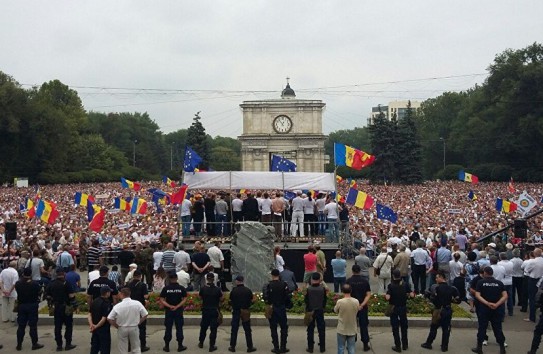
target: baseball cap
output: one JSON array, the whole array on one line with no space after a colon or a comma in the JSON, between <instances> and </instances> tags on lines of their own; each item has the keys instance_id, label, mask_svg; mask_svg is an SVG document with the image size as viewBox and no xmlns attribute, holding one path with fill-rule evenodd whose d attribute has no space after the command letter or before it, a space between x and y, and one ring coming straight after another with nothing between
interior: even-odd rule
<instances>
[{"instance_id":1,"label":"baseball cap","mask_svg":"<svg viewBox=\"0 0 543 354\"><path fill-rule=\"evenodd\" d=\"M494 248L496 248L496 244L494 243L489 243L488 246Z\"/></svg>"},{"instance_id":2,"label":"baseball cap","mask_svg":"<svg viewBox=\"0 0 543 354\"><path fill-rule=\"evenodd\" d=\"M395 269L394 271L393 269L392 275L394 279L400 279L401 277L401 273L399 269Z\"/></svg>"},{"instance_id":3,"label":"baseball cap","mask_svg":"<svg viewBox=\"0 0 543 354\"><path fill-rule=\"evenodd\" d=\"M141 276L142 274L141 270L137 269L136 269L133 274L133 276Z\"/></svg>"},{"instance_id":4,"label":"baseball cap","mask_svg":"<svg viewBox=\"0 0 543 354\"><path fill-rule=\"evenodd\" d=\"M274 276L279 276L280 274L279 270L278 269L274 269L271 271L271 275Z\"/></svg>"},{"instance_id":5,"label":"baseball cap","mask_svg":"<svg viewBox=\"0 0 543 354\"><path fill-rule=\"evenodd\" d=\"M100 292L102 296L103 295L107 293L112 292L112 289L108 286L103 286L100 288Z\"/></svg>"},{"instance_id":6,"label":"baseball cap","mask_svg":"<svg viewBox=\"0 0 543 354\"><path fill-rule=\"evenodd\" d=\"M244 277L242 275L238 275L235 279L237 281L242 282L244 281Z\"/></svg>"},{"instance_id":7,"label":"baseball cap","mask_svg":"<svg viewBox=\"0 0 543 354\"><path fill-rule=\"evenodd\" d=\"M133 263L132 262L129 266L129 268L136 268L139 266L137 264Z\"/></svg>"},{"instance_id":8,"label":"baseball cap","mask_svg":"<svg viewBox=\"0 0 543 354\"><path fill-rule=\"evenodd\" d=\"M314 280L320 280L320 273L316 272L314 272L311 277L313 281Z\"/></svg>"},{"instance_id":9,"label":"baseball cap","mask_svg":"<svg viewBox=\"0 0 543 354\"><path fill-rule=\"evenodd\" d=\"M30 268L24 268L23 272L23 276L26 277L31 277L32 275L32 269Z\"/></svg>"},{"instance_id":10,"label":"baseball cap","mask_svg":"<svg viewBox=\"0 0 543 354\"><path fill-rule=\"evenodd\" d=\"M214 274L212 273L207 273L206 276L207 279L214 279Z\"/></svg>"},{"instance_id":11,"label":"baseball cap","mask_svg":"<svg viewBox=\"0 0 543 354\"><path fill-rule=\"evenodd\" d=\"M64 268L60 267L57 267L56 270L56 274L65 274L65 272Z\"/></svg>"},{"instance_id":12,"label":"baseball cap","mask_svg":"<svg viewBox=\"0 0 543 354\"><path fill-rule=\"evenodd\" d=\"M178 277L176 272L174 271L169 271L168 273L168 277L171 278L176 278Z\"/></svg>"},{"instance_id":13,"label":"baseball cap","mask_svg":"<svg viewBox=\"0 0 543 354\"><path fill-rule=\"evenodd\" d=\"M110 269L106 266L102 266L99 268L99 272L102 273L107 273L109 270Z\"/></svg>"}]
</instances>

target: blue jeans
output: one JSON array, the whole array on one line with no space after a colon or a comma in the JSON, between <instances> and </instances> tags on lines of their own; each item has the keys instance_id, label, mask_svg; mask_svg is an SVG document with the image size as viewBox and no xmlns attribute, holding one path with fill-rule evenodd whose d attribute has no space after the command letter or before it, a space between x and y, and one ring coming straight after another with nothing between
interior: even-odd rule
<instances>
[{"instance_id":1,"label":"blue jeans","mask_svg":"<svg viewBox=\"0 0 543 354\"><path fill-rule=\"evenodd\" d=\"M334 277L334 291L335 293L339 293L341 288L346 282L346 277Z\"/></svg>"},{"instance_id":2,"label":"blue jeans","mask_svg":"<svg viewBox=\"0 0 543 354\"><path fill-rule=\"evenodd\" d=\"M216 228L216 235L219 236L224 236L228 234L227 230L227 226L226 222L227 220L227 216L225 215L216 214L216 223L217 221Z\"/></svg>"},{"instance_id":3,"label":"blue jeans","mask_svg":"<svg viewBox=\"0 0 543 354\"><path fill-rule=\"evenodd\" d=\"M355 335L349 336L343 335L338 333L337 336L338 354L344 354L345 346L347 349L348 354L354 354L355 352L355 341L356 337Z\"/></svg>"},{"instance_id":4,"label":"blue jeans","mask_svg":"<svg viewBox=\"0 0 543 354\"><path fill-rule=\"evenodd\" d=\"M317 231L319 235L324 235L327 228L326 219L326 215L322 212L318 212L317 218L318 224L318 226Z\"/></svg>"},{"instance_id":5,"label":"blue jeans","mask_svg":"<svg viewBox=\"0 0 543 354\"><path fill-rule=\"evenodd\" d=\"M190 234L190 228L191 216L189 215L185 215L187 216L181 216L182 226L182 235L185 236L189 236Z\"/></svg>"},{"instance_id":6,"label":"blue jeans","mask_svg":"<svg viewBox=\"0 0 543 354\"><path fill-rule=\"evenodd\" d=\"M330 232L330 235L332 239L332 242L337 242L338 240L338 219L328 218L328 228Z\"/></svg>"}]
</instances>

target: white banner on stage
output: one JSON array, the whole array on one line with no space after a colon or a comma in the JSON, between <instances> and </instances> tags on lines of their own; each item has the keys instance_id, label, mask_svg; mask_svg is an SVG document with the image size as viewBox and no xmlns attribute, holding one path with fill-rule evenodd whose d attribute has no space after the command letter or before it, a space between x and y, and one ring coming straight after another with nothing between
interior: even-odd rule
<instances>
[{"instance_id":1,"label":"white banner on stage","mask_svg":"<svg viewBox=\"0 0 543 354\"><path fill-rule=\"evenodd\" d=\"M261 189L284 190L310 190L335 191L335 182L333 173L293 172L259 172L225 171L223 172L209 172L185 173L184 178L184 182L192 189Z\"/></svg>"}]
</instances>

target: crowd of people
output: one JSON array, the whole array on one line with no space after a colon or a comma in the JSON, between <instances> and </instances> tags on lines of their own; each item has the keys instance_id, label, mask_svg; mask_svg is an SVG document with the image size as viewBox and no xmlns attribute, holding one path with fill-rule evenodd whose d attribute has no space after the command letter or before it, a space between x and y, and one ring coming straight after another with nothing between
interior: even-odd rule
<instances>
[{"instance_id":1,"label":"crowd of people","mask_svg":"<svg viewBox=\"0 0 543 354\"><path fill-rule=\"evenodd\" d=\"M323 236L334 242L339 241L339 230L351 235L355 259L351 277L347 278L345 252L337 251L335 259L327 259L317 245L311 245L303 259L308 313L308 352L314 352L313 330L317 326L320 352L325 351L323 305L327 289L321 286L327 267L333 271L335 293L342 291L345 301L338 301L335 309L342 320L338 328L338 346L351 352L358 323L364 350L369 350L367 303L372 292L384 294L394 307L390 314L394 337L394 352L408 347L405 302L408 296L428 294L437 310L425 348L430 348L439 327L443 330L441 350L448 350L452 302L466 300L479 319L476 352L480 353L485 342L487 325L491 323L502 351L506 345L501 328L503 318L513 314L516 305L528 315L526 321L535 322L538 303L536 295L543 272L540 247L543 227L543 217L536 216L528 220L528 240L518 239L510 228L481 243L477 239L511 223L519 214L498 212L495 208L496 198L514 199L504 183L484 183L470 185L459 182L430 182L414 186L374 186L358 181L358 189L365 191L379 203L391 207L398 215L398 223L379 218L375 209L364 210L344 204L349 185L340 182L337 194L309 191L218 192L194 191L179 205L149 203L147 213L142 215L114 209L113 198L135 197L146 198L146 189L159 188L172 193L174 188L149 182L139 191L123 189L116 183L42 186L37 189L0 188L0 229L3 263L0 279L2 290L2 320L18 323L17 349L21 351L26 325L30 330L32 349L42 348L37 338L38 304L43 298L49 301L55 321L55 339L58 350L75 348L71 335L74 292L87 291L93 353L108 352L111 341L109 325L118 328L119 350L124 353L129 346L134 350L147 351L146 336L147 299L150 291L159 294L165 313L164 351L168 352L174 324L179 351L185 350L182 313L188 291L197 291L204 300L201 331L198 344L201 348L210 328L209 351L216 350L216 335L219 322L218 304L226 287L223 256L218 242L209 248L200 237L227 236L235 232L235 222L257 221L274 226L276 237ZM263 294L270 307L269 317L274 353L285 353L288 329L286 312L290 294L299 287L292 273L282 260L280 247L275 253L276 269L271 272L272 281ZM234 277L234 291L241 292L236 302L229 350L234 352L240 320L245 330L248 351L254 350L246 311L250 306L248 289L243 286L243 275ZM73 202L76 191L86 193L107 211L104 225L100 231L90 231L86 208ZM27 198L53 201L60 216L51 224L27 216L24 209ZM5 222L17 221L16 240L6 242ZM539 198L542 186L535 184L518 184L517 188ZM543 330L541 320L536 329L531 352L536 352ZM81 271L88 271L89 284L81 284ZM346 318L354 307L356 299L358 309L354 320ZM377 278L377 287L370 290L370 276ZM536 249L524 253L524 244ZM471 189L478 199L466 197ZM194 242L186 250L188 237ZM17 316L12 312L17 299ZM60 329L66 328L64 341Z\"/></svg>"}]
</instances>

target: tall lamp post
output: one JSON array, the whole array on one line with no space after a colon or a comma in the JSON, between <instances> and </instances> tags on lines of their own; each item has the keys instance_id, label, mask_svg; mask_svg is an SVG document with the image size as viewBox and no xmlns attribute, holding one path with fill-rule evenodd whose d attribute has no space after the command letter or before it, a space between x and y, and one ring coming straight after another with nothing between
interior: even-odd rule
<instances>
[{"instance_id":1,"label":"tall lamp post","mask_svg":"<svg viewBox=\"0 0 543 354\"><path fill-rule=\"evenodd\" d=\"M170 170L173 170L173 148L175 144L175 142L173 142L171 143L170 158Z\"/></svg>"},{"instance_id":2,"label":"tall lamp post","mask_svg":"<svg viewBox=\"0 0 543 354\"><path fill-rule=\"evenodd\" d=\"M136 145L138 141L136 140L134 140L133 143L133 167L137 166L136 165Z\"/></svg>"},{"instance_id":3,"label":"tall lamp post","mask_svg":"<svg viewBox=\"0 0 543 354\"><path fill-rule=\"evenodd\" d=\"M438 138L441 140L442 140L443 144L443 169L445 169L446 163L446 139L442 137Z\"/></svg>"}]
</instances>

